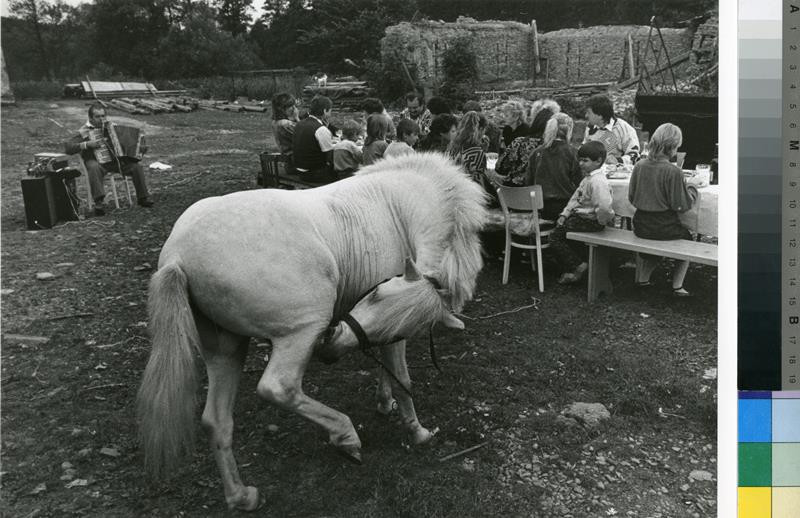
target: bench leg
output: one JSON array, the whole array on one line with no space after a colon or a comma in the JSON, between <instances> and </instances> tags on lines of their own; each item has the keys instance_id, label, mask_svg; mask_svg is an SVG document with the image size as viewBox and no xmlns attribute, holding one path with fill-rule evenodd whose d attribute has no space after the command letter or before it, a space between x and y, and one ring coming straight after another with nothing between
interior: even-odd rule
<instances>
[{"instance_id":1,"label":"bench leg","mask_svg":"<svg viewBox=\"0 0 800 518\"><path fill-rule=\"evenodd\" d=\"M587 298L588 302L593 302L598 298L601 293L611 294L613 290L609 275L610 255L610 248L593 245L589 245L588 293Z\"/></svg>"},{"instance_id":2,"label":"bench leg","mask_svg":"<svg viewBox=\"0 0 800 518\"><path fill-rule=\"evenodd\" d=\"M641 274L643 270L644 265L644 261L639 253L635 253L635 266L636 264L635 273L635 283L641 282Z\"/></svg>"}]
</instances>

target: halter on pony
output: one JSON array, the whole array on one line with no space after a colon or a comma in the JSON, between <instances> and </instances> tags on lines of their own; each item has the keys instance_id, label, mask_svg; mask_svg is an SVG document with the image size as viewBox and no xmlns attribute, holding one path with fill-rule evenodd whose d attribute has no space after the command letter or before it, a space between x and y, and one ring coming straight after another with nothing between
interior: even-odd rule
<instances>
[{"instance_id":1,"label":"halter on pony","mask_svg":"<svg viewBox=\"0 0 800 518\"><path fill-rule=\"evenodd\" d=\"M371 350L373 347L392 344L400 341L406 339L406 337L395 337L381 344L372 342L367 335L360 323L349 312L342 317L341 321L347 324L351 329L357 338L360 349L364 355L370 358L375 362L386 372L390 375L393 379L409 396L413 398L413 394L396 376L384 363L377 358ZM439 366L432 334L435 323L432 323L429 330L429 350L432 363L438 372L443 372ZM358 303L377 289L382 284L383 284L391 279L384 279L361 295L352 306L355 307ZM430 282L435 289L442 289L441 285L437 279L431 276L423 275L423 278ZM333 321L328 329L333 329L337 323Z\"/></svg>"}]
</instances>

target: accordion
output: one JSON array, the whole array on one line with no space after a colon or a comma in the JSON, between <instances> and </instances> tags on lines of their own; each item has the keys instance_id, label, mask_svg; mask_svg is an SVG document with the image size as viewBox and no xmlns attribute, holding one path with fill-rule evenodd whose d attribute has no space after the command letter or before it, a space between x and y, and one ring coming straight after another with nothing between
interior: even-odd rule
<instances>
[{"instance_id":1,"label":"accordion","mask_svg":"<svg viewBox=\"0 0 800 518\"><path fill-rule=\"evenodd\" d=\"M140 160L143 156L142 149L144 137L144 131L138 127L116 124L111 122L107 122L103 129L97 128L89 129L86 136L91 140L101 140L103 144L94 149L95 157L100 164L105 164L111 162L115 156L119 158L124 157ZM107 133L108 139L103 138Z\"/></svg>"}]
</instances>

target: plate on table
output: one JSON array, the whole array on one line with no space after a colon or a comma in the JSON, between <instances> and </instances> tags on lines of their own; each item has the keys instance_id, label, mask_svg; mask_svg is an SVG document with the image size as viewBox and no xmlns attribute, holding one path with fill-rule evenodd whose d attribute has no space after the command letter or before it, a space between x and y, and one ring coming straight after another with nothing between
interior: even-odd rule
<instances>
[{"instance_id":1,"label":"plate on table","mask_svg":"<svg viewBox=\"0 0 800 518\"><path fill-rule=\"evenodd\" d=\"M606 165L605 174L608 179L629 179L633 171L622 164L618 165Z\"/></svg>"}]
</instances>

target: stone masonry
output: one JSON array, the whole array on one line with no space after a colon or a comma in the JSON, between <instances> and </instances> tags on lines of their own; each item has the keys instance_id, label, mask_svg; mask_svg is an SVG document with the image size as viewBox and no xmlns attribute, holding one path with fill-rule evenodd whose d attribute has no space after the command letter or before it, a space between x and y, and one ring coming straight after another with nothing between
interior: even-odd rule
<instances>
[{"instance_id":1,"label":"stone masonry","mask_svg":"<svg viewBox=\"0 0 800 518\"><path fill-rule=\"evenodd\" d=\"M644 58L649 26L599 26L577 29L566 29L538 34L540 62L540 72L536 75L534 57L534 41L532 25L506 21L478 21L468 18L460 18L455 22L424 21L412 23L405 22L387 28L381 46L383 59L400 57L407 63L415 65L420 81L428 88L435 88L443 81L442 54L451 40L458 36L468 36L472 41L477 58L482 82L526 80L542 81L548 77L551 85L566 85L578 83L611 82L621 78L627 57L627 43L629 34L633 45L634 67L638 69L639 61ZM675 58L689 51L692 45L693 33L688 29L665 28L661 30L670 58ZM654 63L652 49L648 54L648 68L652 70ZM661 46L654 32L654 43L657 49ZM659 62L665 63L663 51Z\"/></svg>"}]
</instances>

